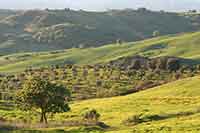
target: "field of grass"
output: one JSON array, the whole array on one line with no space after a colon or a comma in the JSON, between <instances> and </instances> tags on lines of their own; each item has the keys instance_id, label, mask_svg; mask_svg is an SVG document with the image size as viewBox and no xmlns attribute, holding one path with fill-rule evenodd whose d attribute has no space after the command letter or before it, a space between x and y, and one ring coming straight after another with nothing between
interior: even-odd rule
<instances>
[{"instance_id":1,"label":"field of grass","mask_svg":"<svg viewBox=\"0 0 200 133\"><path fill-rule=\"evenodd\" d=\"M51 121L56 121L63 122L73 120L81 120L81 113L85 110L89 108L93 108L97 110L101 115L101 121L110 126L110 128L102 130L98 129L94 129L93 132L120 133L143 132L156 133L160 132L162 133L169 132L180 133L187 132L198 133L200 130L200 93L200 76L195 77L181 80L164 85L144 91L126 96L116 97L113 98L97 99L82 101L78 101L74 103L71 103L71 111L67 113L58 114L51 118ZM0 117L10 120L30 120L37 121L37 114L31 113L24 113L20 111L14 110L10 110L0 109ZM59 133L59 130L64 133L64 130L69 131L70 133L76 130L78 132L81 130L86 133L89 132L86 128L80 127L63 127L51 129L36 129L40 131L46 130ZM135 125L126 125L125 123L126 119L140 115L141 122Z\"/></svg>"},{"instance_id":2,"label":"field of grass","mask_svg":"<svg viewBox=\"0 0 200 133\"><path fill-rule=\"evenodd\" d=\"M117 44L112 44L96 48L79 49L77 48L59 51L46 52L34 53L24 53L16 54L5 56L0 56L0 72L5 72L10 73L15 72L19 72L30 66L37 67L41 67L59 64L71 63L72 64L92 64L106 62L117 59L123 57L134 55L142 55L150 57L161 56L174 56L186 58L200 60L200 32L195 32L193 33L188 33L175 35L171 35L154 38L136 42L125 43L121 45Z\"/></svg>"}]
</instances>

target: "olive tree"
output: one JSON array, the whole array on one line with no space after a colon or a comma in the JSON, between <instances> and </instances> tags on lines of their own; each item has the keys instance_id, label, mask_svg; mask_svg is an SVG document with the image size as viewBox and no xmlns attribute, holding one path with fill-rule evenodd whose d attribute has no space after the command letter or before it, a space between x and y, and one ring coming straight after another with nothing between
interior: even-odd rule
<instances>
[{"instance_id":1,"label":"olive tree","mask_svg":"<svg viewBox=\"0 0 200 133\"><path fill-rule=\"evenodd\" d=\"M40 122L43 123L47 123L47 114L50 113L55 114L53 113L66 112L70 110L70 109L68 105L69 97L70 99L70 94L69 90L64 87L50 82L46 80L44 80L40 78L35 78L31 77L26 81L25 82L21 90L17 92L16 97L16 102L19 108L25 110L29 110L33 111L40 110L41 116Z\"/></svg>"}]
</instances>

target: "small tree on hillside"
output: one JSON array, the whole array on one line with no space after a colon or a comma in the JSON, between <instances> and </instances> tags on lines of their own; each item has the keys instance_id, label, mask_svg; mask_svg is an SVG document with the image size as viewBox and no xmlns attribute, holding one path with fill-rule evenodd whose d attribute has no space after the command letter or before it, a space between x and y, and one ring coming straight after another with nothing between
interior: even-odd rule
<instances>
[{"instance_id":1,"label":"small tree on hillside","mask_svg":"<svg viewBox=\"0 0 200 133\"><path fill-rule=\"evenodd\" d=\"M122 44L122 40L121 39L117 39L116 42L117 44L121 45Z\"/></svg>"},{"instance_id":2,"label":"small tree on hillside","mask_svg":"<svg viewBox=\"0 0 200 133\"><path fill-rule=\"evenodd\" d=\"M155 37L160 36L160 32L157 30L153 32L153 37Z\"/></svg>"},{"instance_id":3,"label":"small tree on hillside","mask_svg":"<svg viewBox=\"0 0 200 133\"><path fill-rule=\"evenodd\" d=\"M65 112L69 111L68 100L70 96L70 92L65 87L57 85L45 80L43 80L39 78L33 78L33 77L29 79L24 83L22 90L19 91L16 96L16 102L20 109L27 110L32 110L32 111L40 109L41 113L41 117L40 122L43 123L45 122L47 125L47 114L50 113L55 114L53 113Z\"/></svg>"},{"instance_id":4,"label":"small tree on hillside","mask_svg":"<svg viewBox=\"0 0 200 133\"><path fill-rule=\"evenodd\" d=\"M99 121L100 115L95 109L92 109L88 110L84 112L83 113L82 115L84 120L88 123L93 124L95 124Z\"/></svg>"}]
</instances>

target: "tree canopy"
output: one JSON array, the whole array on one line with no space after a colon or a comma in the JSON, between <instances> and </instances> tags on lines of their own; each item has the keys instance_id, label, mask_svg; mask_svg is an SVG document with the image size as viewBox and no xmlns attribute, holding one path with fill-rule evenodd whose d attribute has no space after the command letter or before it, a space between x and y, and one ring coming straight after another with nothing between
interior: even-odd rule
<instances>
[{"instance_id":1,"label":"tree canopy","mask_svg":"<svg viewBox=\"0 0 200 133\"><path fill-rule=\"evenodd\" d=\"M20 109L27 110L32 110L32 111L40 109L41 113L41 117L40 122L43 123L47 123L47 113L53 113L66 112L70 110L68 103L70 95L70 93L68 89L63 86L52 83L46 80L44 80L40 78L31 77L26 81L25 82L22 89L16 94L16 102Z\"/></svg>"}]
</instances>

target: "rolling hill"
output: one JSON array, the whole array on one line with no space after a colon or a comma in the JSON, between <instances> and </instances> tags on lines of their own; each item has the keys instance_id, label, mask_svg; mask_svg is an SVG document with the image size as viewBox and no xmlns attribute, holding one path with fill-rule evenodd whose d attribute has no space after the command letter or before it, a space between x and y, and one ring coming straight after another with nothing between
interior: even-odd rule
<instances>
[{"instance_id":1,"label":"rolling hill","mask_svg":"<svg viewBox=\"0 0 200 133\"><path fill-rule=\"evenodd\" d=\"M110 126L110 128L106 129L102 129L96 128L91 130L100 133L106 132L111 133L150 132L155 133L162 132L174 132L178 133L184 132L188 132L199 133L200 120L199 119L200 113L199 109L200 105L199 88L200 77L199 76L190 78L177 81L164 85L144 91L126 96L117 97L111 98L97 99L82 101L78 101L71 104L71 112L58 114L51 119L57 121L64 121L77 120L81 119L81 113L88 108L92 108L97 110L101 115L101 121ZM27 114L26 115L19 111L13 110L9 111L0 109L0 117L12 120L28 119L31 117L32 121L37 116L33 114L31 116ZM60 131L79 132L90 133L88 132L92 131L86 128L69 126L71 127L65 127L46 129L42 131L55 132ZM135 116L140 116L140 122L136 124L132 123L131 119ZM42 130L43 129L31 129L35 131ZM16 119L16 113L18 117ZM129 122L128 126L126 122Z\"/></svg>"},{"instance_id":2,"label":"rolling hill","mask_svg":"<svg viewBox=\"0 0 200 133\"><path fill-rule=\"evenodd\" d=\"M200 45L200 32L195 32L193 33L189 33L173 35L163 36L142 41L119 44L112 44L96 48L86 48L84 49L76 48L64 50L47 52L26 53L14 54L0 57L0 72L17 72L21 71L30 66L35 67L41 67L54 65L59 64L57 65L70 64L90 64L103 63L118 59L124 57L136 55L140 55L148 57L168 56L183 57L181 58L192 59L199 62L200 56L200 51L199 53Z\"/></svg>"},{"instance_id":3,"label":"rolling hill","mask_svg":"<svg viewBox=\"0 0 200 133\"><path fill-rule=\"evenodd\" d=\"M198 83L200 80L199 76L193 78L185 79L161 86L145 91L141 92L131 95L123 97L119 97L107 99L100 99L85 101L78 103L73 104L72 107L74 109L73 113L75 114L80 112L86 108L94 108L100 111L103 117L102 120L103 121L112 127L120 127L123 129L116 131L120 133L133 131L138 132L146 132L150 130L152 132L171 132L169 131L178 132L198 132L199 129L198 126L200 122L198 119L199 115L199 93L197 93L200 87ZM144 119L147 119L147 122L134 126L129 129L123 127L123 121L135 114L143 114Z\"/></svg>"},{"instance_id":4,"label":"rolling hill","mask_svg":"<svg viewBox=\"0 0 200 133\"><path fill-rule=\"evenodd\" d=\"M144 8L140 8L136 10L127 9L123 10L111 10L103 12L74 11L70 9L56 10L36 10L20 11L0 10L0 91L0 131L4 132L13 131L17 133L26 132L41 133L45 132L90 133L149 133L187 132L198 133L200 130L200 75L200 14L194 13L170 13L162 11L158 12L150 11ZM71 109L69 112L52 114L48 114L49 125L39 124L39 113L37 109L32 111L22 111L16 105L13 99L18 98L16 91L20 90L24 84L27 89L31 89L23 83L30 77L35 77L67 87L71 93L71 98L65 98L70 105ZM92 109L100 113L100 122L95 118L95 122L90 123L90 119L83 118L83 113ZM56 94L55 99L62 96ZM193 63L198 65L192 67ZM41 98L44 95L39 94ZM51 93L51 97L55 96Z\"/></svg>"},{"instance_id":5,"label":"rolling hill","mask_svg":"<svg viewBox=\"0 0 200 133\"><path fill-rule=\"evenodd\" d=\"M4 10L0 11L0 55L4 55L23 52L38 52L45 51L58 50L77 47L84 48L101 46L107 44L114 43L119 39L124 42L136 41L146 39L152 37L153 33L157 31L155 35L161 35L174 34L178 33L195 31L199 30L200 25L199 21L200 19L199 14L187 14L162 12L156 12L141 8L142 9L134 10L129 9L123 10L111 10L104 12L91 12L80 10L81 11L76 11L68 9L62 10L39 10L17 11Z\"/></svg>"}]
</instances>

